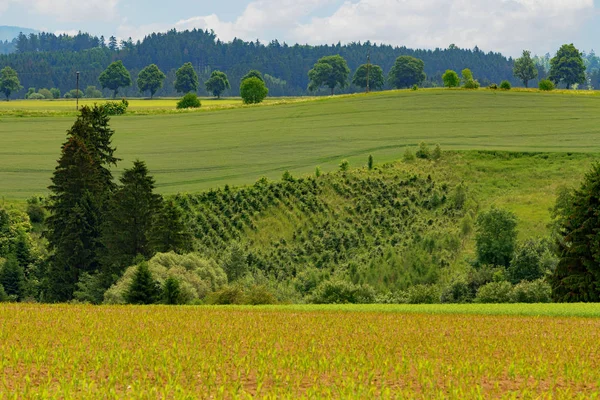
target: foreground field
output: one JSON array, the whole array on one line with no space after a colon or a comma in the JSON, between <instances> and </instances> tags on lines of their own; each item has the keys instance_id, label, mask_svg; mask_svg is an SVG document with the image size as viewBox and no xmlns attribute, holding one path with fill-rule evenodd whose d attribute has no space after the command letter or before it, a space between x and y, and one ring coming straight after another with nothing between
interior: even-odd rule
<instances>
[{"instance_id":1,"label":"foreground field","mask_svg":"<svg viewBox=\"0 0 600 400\"><path fill-rule=\"evenodd\" d=\"M600 346L600 320L563 317L519 317L509 316L405 314L366 308L364 312L346 312L335 309L253 308L169 307L116 307L0 305L0 398L248 398L252 397L327 398L551 398L556 399L593 398L600 393Z\"/></svg>"},{"instance_id":2,"label":"foreground field","mask_svg":"<svg viewBox=\"0 0 600 400\"><path fill-rule=\"evenodd\" d=\"M335 168L342 159L349 159L351 166L364 166L368 154L373 154L377 163L399 159L407 146L416 146L419 142L440 143L444 149L486 149L515 151L600 152L600 96L583 96L518 92L425 90L414 92L378 93L271 106L262 106L228 110L170 115L135 115L112 118L118 157L122 158L117 171L129 166L137 158L144 159L155 176L161 193L194 192L211 187L252 183L262 176L278 179L286 169L296 175L311 173L318 164L325 171ZM73 117L12 117L0 117L0 194L9 199L23 199L34 194L44 193L55 165L66 130L73 124Z\"/></svg>"}]
</instances>

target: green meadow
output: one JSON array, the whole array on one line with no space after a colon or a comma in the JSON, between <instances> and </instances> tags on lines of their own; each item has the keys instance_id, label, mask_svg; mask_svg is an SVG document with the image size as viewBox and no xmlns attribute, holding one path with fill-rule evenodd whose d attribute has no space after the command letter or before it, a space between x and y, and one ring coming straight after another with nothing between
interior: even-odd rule
<instances>
[{"instance_id":1,"label":"green meadow","mask_svg":"<svg viewBox=\"0 0 600 400\"><path fill-rule=\"evenodd\" d=\"M486 150L520 152L600 153L600 96L557 93L444 90L430 90L386 92L302 101L281 101L259 106L242 107L237 100L224 100L219 111L207 109L203 112L126 115L112 118L118 157L122 158L116 174L137 158L145 160L156 179L160 193L194 192L213 187L249 184L264 176L277 180L286 169L295 175L310 174L318 165L325 171L335 169L342 159L348 159L352 168L364 166L369 154L373 154L376 164L400 159L406 147L415 147L422 141L432 144L439 143L444 150ZM6 200L22 200L32 195L45 193L67 129L73 124L74 115L22 116L0 113L0 192ZM531 186L527 180L535 178L547 183L544 188L551 194L557 185L578 180L595 156L578 155L570 162L564 162L563 158L504 164L482 159L480 168L497 175L485 177L492 181L487 189L500 193L501 200L517 210L528 202L547 202L548 197L536 199L539 187ZM61 111L61 107L72 106L73 101L21 101L1 103L0 110L14 107L31 111L39 110ZM175 100L133 100L130 109L141 111L152 109L173 110ZM511 198L515 186L522 187L523 192ZM478 169L465 171L476 175Z\"/></svg>"}]
</instances>

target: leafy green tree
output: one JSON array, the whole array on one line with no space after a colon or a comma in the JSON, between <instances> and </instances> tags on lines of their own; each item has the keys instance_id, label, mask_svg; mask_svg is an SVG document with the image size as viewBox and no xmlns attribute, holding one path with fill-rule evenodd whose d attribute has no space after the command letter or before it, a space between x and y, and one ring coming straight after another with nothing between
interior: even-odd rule
<instances>
[{"instance_id":1,"label":"leafy green tree","mask_svg":"<svg viewBox=\"0 0 600 400\"><path fill-rule=\"evenodd\" d=\"M560 224L558 246L559 261L554 273L550 279L554 301L560 302L600 302L600 238L598 228L600 224L600 163L596 163L585 176L580 188L572 193L569 207L563 209L564 214L559 219Z\"/></svg>"},{"instance_id":2,"label":"leafy green tree","mask_svg":"<svg viewBox=\"0 0 600 400\"><path fill-rule=\"evenodd\" d=\"M99 81L103 89L107 88L113 91L113 99L116 97L120 88L128 87L132 85L132 80L129 71L126 69L121 59L110 64L105 71L102 72L99 77Z\"/></svg>"},{"instance_id":3,"label":"leafy green tree","mask_svg":"<svg viewBox=\"0 0 600 400\"><path fill-rule=\"evenodd\" d=\"M462 77L463 87L466 89L477 89L481 86L480 85L478 81L474 79L473 75L470 69L466 68L462 70Z\"/></svg>"},{"instance_id":4,"label":"leafy green tree","mask_svg":"<svg viewBox=\"0 0 600 400\"><path fill-rule=\"evenodd\" d=\"M251 77L243 80L240 87L240 93L243 100L244 104L256 104L260 103L267 97L268 93L268 89L265 84L261 79L255 77Z\"/></svg>"},{"instance_id":5,"label":"leafy green tree","mask_svg":"<svg viewBox=\"0 0 600 400\"><path fill-rule=\"evenodd\" d=\"M169 276L165 281L163 285L162 292L162 300L163 304L172 305L184 304L185 300L182 295L179 281L174 276Z\"/></svg>"},{"instance_id":6,"label":"leafy green tree","mask_svg":"<svg viewBox=\"0 0 600 400\"><path fill-rule=\"evenodd\" d=\"M509 275L512 283L516 284L522 281L534 281L544 277L547 272L551 272L554 256L553 258L548 243L544 240L529 239L523 243L519 244L516 249L508 270Z\"/></svg>"},{"instance_id":7,"label":"leafy green tree","mask_svg":"<svg viewBox=\"0 0 600 400\"><path fill-rule=\"evenodd\" d=\"M348 78L350 71L344 58L339 55L325 56L318 60L314 67L310 70L308 74L310 82L308 88L311 91L315 91L324 86L329 88L332 96L336 87L345 88L348 84Z\"/></svg>"},{"instance_id":8,"label":"leafy green tree","mask_svg":"<svg viewBox=\"0 0 600 400\"><path fill-rule=\"evenodd\" d=\"M223 72L216 70L212 72L210 77L205 83L206 90L214 96L220 99L221 94L226 90L230 88L230 84L227 75Z\"/></svg>"},{"instance_id":9,"label":"leafy green tree","mask_svg":"<svg viewBox=\"0 0 600 400\"><path fill-rule=\"evenodd\" d=\"M459 87L460 85L460 79L458 75L455 71L451 70L446 70L442 77L444 84L445 87L450 88Z\"/></svg>"},{"instance_id":10,"label":"leafy green tree","mask_svg":"<svg viewBox=\"0 0 600 400\"><path fill-rule=\"evenodd\" d=\"M367 72L368 70L369 84L369 88L375 90L381 89L385 84L383 71L381 67L377 65L362 64L356 71L352 80L352 84L361 88L366 89L367 85Z\"/></svg>"},{"instance_id":11,"label":"leafy green tree","mask_svg":"<svg viewBox=\"0 0 600 400\"><path fill-rule=\"evenodd\" d=\"M157 302L161 293L160 287L157 281L155 281L146 261L139 264L139 265L133 277L133 279L125 295L125 300L130 304L137 304L141 305L148 304L153 304Z\"/></svg>"},{"instance_id":12,"label":"leafy green tree","mask_svg":"<svg viewBox=\"0 0 600 400\"><path fill-rule=\"evenodd\" d=\"M68 138L62 148L62 152L53 176L50 191L48 211L51 213L46 222L49 249L52 253L48 275L51 299L55 301L66 301L71 299L80 275L84 272L92 273L98 269L100 256L104 250L100 240L101 224L109 196L114 188L112 175L108 167L117 163L111 141L113 132L108 125L109 119L102 107L96 106L92 108L84 106L72 128L68 132Z\"/></svg>"},{"instance_id":13,"label":"leafy green tree","mask_svg":"<svg viewBox=\"0 0 600 400\"><path fill-rule=\"evenodd\" d=\"M585 75L586 68L581 53L577 50L573 44L568 45L566 44L560 48L555 57L550 60L551 69L550 67L549 79L556 84L565 83L568 89L574 84L579 84L584 83L586 78Z\"/></svg>"},{"instance_id":14,"label":"leafy green tree","mask_svg":"<svg viewBox=\"0 0 600 400\"><path fill-rule=\"evenodd\" d=\"M59 89L57 88L51 88L50 91L54 99L59 99L61 97L61 93Z\"/></svg>"},{"instance_id":15,"label":"leafy green tree","mask_svg":"<svg viewBox=\"0 0 600 400\"><path fill-rule=\"evenodd\" d=\"M146 164L142 161L136 160L131 169L126 169L120 179L121 185L114 192L109 202L107 215L102 234L102 242L105 248L103 260L103 270L108 286L117 280L125 269L131 265L137 256L142 256L145 260L150 258L156 253L150 244L155 215L162 209L162 197L154 193L155 181L149 174Z\"/></svg>"},{"instance_id":16,"label":"leafy green tree","mask_svg":"<svg viewBox=\"0 0 600 400\"><path fill-rule=\"evenodd\" d=\"M137 80L137 85L141 93L142 92L150 92L151 98L152 99L154 95L163 85L163 81L165 80L166 76L155 64L151 64L139 72Z\"/></svg>"},{"instance_id":17,"label":"leafy green tree","mask_svg":"<svg viewBox=\"0 0 600 400\"><path fill-rule=\"evenodd\" d=\"M22 87L16 71L10 67L7 66L0 71L0 90L5 96L7 101L9 101L10 95L14 92L19 91Z\"/></svg>"},{"instance_id":18,"label":"leafy green tree","mask_svg":"<svg viewBox=\"0 0 600 400\"><path fill-rule=\"evenodd\" d=\"M241 81L242 83L247 79L252 78L256 78L264 82L264 79L262 75L259 71L255 70L250 70L247 74L242 77Z\"/></svg>"},{"instance_id":19,"label":"leafy green tree","mask_svg":"<svg viewBox=\"0 0 600 400\"><path fill-rule=\"evenodd\" d=\"M515 60L513 71L514 76L518 78L523 81L524 86L527 88L530 80L537 78L538 74L538 70L531 56L531 52L527 50L524 50L521 57Z\"/></svg>"},{"instance_id":20,"label":"leafy green tree","mask_svg":"<svg viewBox=\"0 0 600 400\"><path fill-rule=\"evenodd\" d=\"M199 84L198 76L191 63L192 62L187 62L176 71L176 79L174 83L174 86L177 92L186 94L190 92L197 92Z\"/></svg>"},{"instance_id":21,"label":"leafy green tree","mask_svg":"<svg viewBox=\"0 0 600 400\"><path fill-rule=\"evenodd\" d=\"M21 299L25 282L25 275L22 266L20 266L16 257L12 255L8 257L0 271L0 284L4 289L5 293L9 296L13 296L17 299Z\"/></svg>"},{"instance_id":22,"label":"leafy green tree","mask_svg":"<svg viewBox=\"0 0 600 400\"><path fill-rule=\"evenodd\" d=\"M477 229L476 238L476 247L478 260L481 265L487 264L507 267L512 259L516 245L517 233L517 219L515 215L509 211L493 208L492 209L479 215L476 224Z\"/></svg>"},{"instance_id":23,"label":"leafy green tree","mask_svg":"<svg viewBox=\"0 0 600 400\"><path fill-rule=\"evenodd\" d=\"M184 253L192 250L193 245L191 233L184 220L184 214L180 207L177 206L173 200L168 200L163 202L163 206L156 216L156 220L153 227L151 246L155 251L164 253L172 251L178 253Z\"/></svg>"},{"instance_id":24,"label":"leafy green tree","mask_svg":"<svg viewBox=\"0 0 600 400\"><path fill-rule=\"evenodd\" d=\"M396 88L408 88L414 85L419 85L426 79L426 75L424 71L425 64L422 60L409 56L399 56L396 60L394 65L390 71L388 78L391 85Z\"/></svg>"},{"instance_id":25,"label":"leafy green tree","mask_svg":"<svg viewBox=\"0 0 600 400\"><path fill-rule=\"evenodd\" d=\"M248 268L247 257L244 249L242 245L236 242L235 242L230 245L227 254L223 262L223 269L227 275L228 279L228 282L233 282L244 276L248 272Z\"/></svg>"}]
</instances>

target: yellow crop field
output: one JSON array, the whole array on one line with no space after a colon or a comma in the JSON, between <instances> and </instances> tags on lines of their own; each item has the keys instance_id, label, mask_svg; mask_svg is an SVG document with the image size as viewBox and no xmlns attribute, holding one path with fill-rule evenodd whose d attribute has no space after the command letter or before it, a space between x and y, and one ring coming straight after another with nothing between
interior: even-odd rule
<instances>
[{"instance_id":1,"label":"yellow crop field","mask_svg":"<svg viewBox=\"0 0 600 400\"><path fill-rule=\"evenodd\" d=\"M403 313L389 312L349 312L336 309L314 311L280 308L220 307L101 307L65 305L49 306L20 304L0 306L0 398L53 398L70 399L127 398L169 399L192 398L416 398L425 399L526 398L565 399L598 397L600 381L600 319L585 318Z\"/></svg>"}]
</instances>

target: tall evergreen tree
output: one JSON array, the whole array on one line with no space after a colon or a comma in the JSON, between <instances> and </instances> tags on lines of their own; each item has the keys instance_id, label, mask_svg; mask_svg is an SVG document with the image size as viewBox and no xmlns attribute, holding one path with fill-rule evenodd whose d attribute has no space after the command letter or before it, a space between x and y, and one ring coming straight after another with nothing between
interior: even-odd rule
<instances>
[{"instance_id":1,"label":"tall evergreen tree","mask_svg":"<svg viewBox=\"0 0 600 400\"><path fill-rule=\"evenodd\" d=\"M600 224L600 164L595 164L585 177L581 188L574 192L568 207L564 209L565 215L561 215L559 220L561 237L558 241L560 259L554 273L551 277L551 281L554 300L558 302L600 302L600 236L597 231Z\"/></svg>"},{"instance_id":2,"label":"tall evergreen tree","mask_svg":"<svg viewBox=\"0 0 600 400\"><path fill-rule=\"evenodd\" d=\"M168 252L172 251L180 253L192 250L192 236L188 228L185 223L183 211L177 206L173 200L166 200L157 216L153 231L151 243L152 247L158 252Z\"/></svg>"},{"instance_id":3,"label":"tall evergreen tree","mask_svg":"<svg viewBox=\"0 0 600 400\"><path fill-rule=\"evenodd\" d=\"M142 262L138 267L135 273L132 281L125 295L126 301L131 304L153 304L157 302L161 293L160 287L153 277L146 262Z\"/></svg>"},{"instance_id":4,"label":"tall evergreen tree","mask_svg":"<svg viewBox=\"0 0 600 400\"><path fill-rule=\"evenodd\" d=\"M162 203L162 196L153 193L155 186L154 179L149 175L146 164L142 161L136 160L132 169L126 169L120 180L122 185L114 192L109 203L109 209L103 230L102 241L106 249L106 254L103 260L103 268L106 278L113 280L112 276L118 277L126 267L130 266L138 254L148 260L154 253L150 240L154 218L161 209Z\"/></svg>"},{"instance_id":5,"label":"tall evergreen tree","mask_svg":"<svg viewBox=\"0 0 600 400\"><path fill-rule=\"evenodd\" d=\"M114 187L109 166L116 165L118 159L114 157L111 142L113 132L108 125L109 119L101 106L92 108L83 107L74 125L68 132L68 138L62 149L62 153L52 179L52 184L49 188L51 192L46 234L52 254L49 270L50 298L55 301L66 301L71 299L75 285L81 273L97 271L99 264L99 258L103 251L103 247L100 241L101 223L106 210L108 197Z\"/></svg>"},{"instance_id":6,"label":"tall evergreen tree","mask_svg":"<svg viewBox=\"0 0 600 400\"><path fill-rule=\"evenodd\" d=\"M21 299L25 280L24 269L19 264L16 258L12 255L8 257L0 271L0 284L4 289L5 293L10 296L13 296L17 299Z\"/></svg>"}]
</instances>

